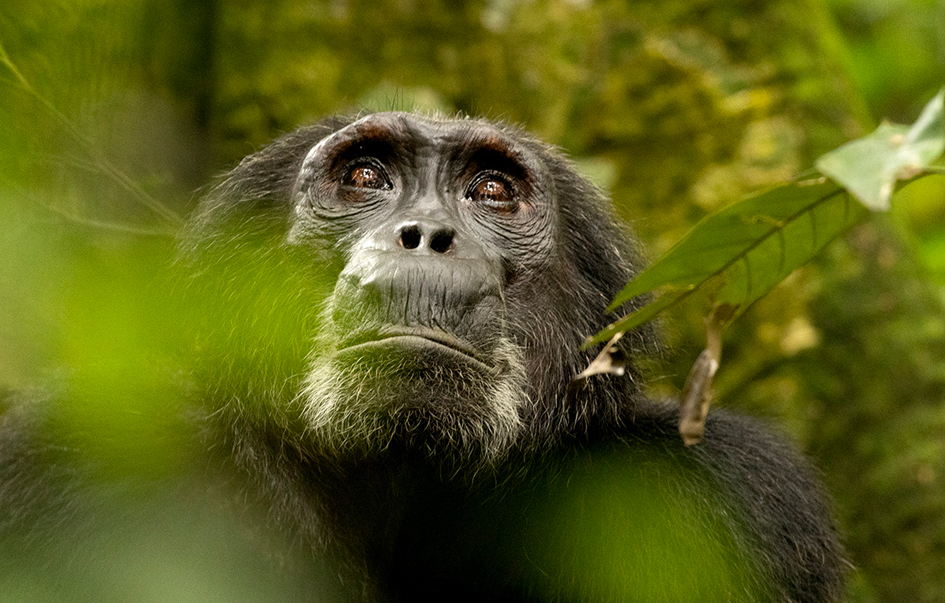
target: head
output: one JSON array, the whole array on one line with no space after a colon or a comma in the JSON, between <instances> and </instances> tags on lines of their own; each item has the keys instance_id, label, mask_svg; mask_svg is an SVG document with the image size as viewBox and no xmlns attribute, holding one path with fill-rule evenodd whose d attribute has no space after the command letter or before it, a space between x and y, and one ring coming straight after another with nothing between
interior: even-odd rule
<instances>
[{"instance_id":1,"label":"head","mask_svg":"<svg viewBox=\"0 0 945 603\"><path fill-rule=\"evenodd\" d=\"M587 385L577 396L565 396L570 381L594 354L580 351L581 341L608 323L604 308L637 267L637 255L598 191L555 151L514 129L485 121L428 117L404 113L379 113L351 119L335 118L290 134L241 162L201 203L185 239L183 258L192 269L201 307L200 378L218 405L292 433L293 441L327 456L373 455L394 447L436 456L498 459L514 446L536 446L584 425L591 417L613 417L636 393L632 374L620 381L608 376ZM646 333L625 337L631 356L646 346Z\"/></svg>"}]
</instances>

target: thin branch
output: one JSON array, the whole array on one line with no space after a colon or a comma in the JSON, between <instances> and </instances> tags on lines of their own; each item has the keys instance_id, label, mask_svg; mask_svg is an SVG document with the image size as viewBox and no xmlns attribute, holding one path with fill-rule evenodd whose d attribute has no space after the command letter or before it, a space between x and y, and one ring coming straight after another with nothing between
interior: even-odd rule
<instances>
[{"instance_id":1,"label":"thin branch","mask_svg":"<svg viewBox=\"0 0 945 603\"><path fill-rule=\"evenodd\" d=\"M136 235L161 237L166 238L174 238L175 234L174 230L166 230L142 228L119 223L97 220L69 212L53 205L43 204L48 210L61 216L72 222L99 229Z\"/></svg>"},{"instance_id":2,"label":"thin branch","mask_svg":"<svg viewBox=\"0 0 945 603\"><path fill-rule=\"evenodd\" d=\"M74 125L72 121L34 88L10 58L1 40L0 42L0 61L14 77L13 83L39 104L73 140L79 144L92 160L94 167L109 177L121 187L133 195L135 199L172 226L177 227L183 225L183 219L176 213L151 195L100 152L96 145Z\"/></svg>"}]
</instances>

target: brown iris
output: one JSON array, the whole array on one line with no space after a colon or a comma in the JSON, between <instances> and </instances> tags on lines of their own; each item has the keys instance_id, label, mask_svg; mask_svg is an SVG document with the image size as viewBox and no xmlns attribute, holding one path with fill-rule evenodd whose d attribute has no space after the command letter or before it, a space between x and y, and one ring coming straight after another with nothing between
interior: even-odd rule
<instances>
[{"instance_id":1,"label":"brown iris","mask_svg":"<svg viewBox=\"0 0 945 603\"><path fill-rule=\"evenodd\" d=\"M386 178L380 170L370 165L360 165L349 170L345 176L343 182L345 185L357 188L378 189L383 189L389 186Z\"/></svg>"},{"instance_id":2,"label":"brown iris","mask_svg":"<svg viewBox=\"0 0 945 603\"><path fill-rule=\"evenodd\" d=\"M468 198L473 201L481 203L492 209L505 213L509 213L515 211L518 205L515 199L513 190L510 184L506 181L496 177L488 176L481 179L474 184L469 193Z\"/></svg>"}]
</instances>

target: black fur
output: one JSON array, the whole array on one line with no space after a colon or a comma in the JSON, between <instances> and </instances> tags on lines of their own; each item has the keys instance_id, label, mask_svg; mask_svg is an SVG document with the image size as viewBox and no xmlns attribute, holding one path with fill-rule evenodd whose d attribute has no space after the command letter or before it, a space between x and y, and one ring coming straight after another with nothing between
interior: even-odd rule
<instances>
[{"instance_id":1,"label":"black fur","mask_svg":"<svg viewBox=\"0 0 945 603\"><path fill-rule=\"evenodd\" d=\"M640 266L639 255L602 198L558 153L515 129L486 122L379 113L359 119L331 119L285 136L242 162L201 203L184 238L179 262L196 336L187 391L196 412L188 416L199 444L186 488L205 483L258 528L287 581L320 575L314 591L299 589L310 600L691 601L827 602L840 599L844 564L825 502L809 466L776 437L749 420L716 410L708 421L704 443L686 449L676 431L676 410L643 397L635 367L622 379L602 375L568 392L570 382L592 356L579 351L581 339L606 325L605 306ZM32 509L2 516L8 534L38 533L41 517L87 515L68 463L45 463L55 444L12 409L0 434L0 507ZM390 239L405 226L427 235L449 232L449 253ZM656 350L654 332L643 328L623 339L630 359ZM514 204L469 192L484 172L513 194ZM365 186L341 187L358 165L372 166ZM20 494L26 489L40 491L31 504ZM415 337L371 339L404 332ZM447 347L429 343L443 336Z\"/></svg>"}]
</instances>

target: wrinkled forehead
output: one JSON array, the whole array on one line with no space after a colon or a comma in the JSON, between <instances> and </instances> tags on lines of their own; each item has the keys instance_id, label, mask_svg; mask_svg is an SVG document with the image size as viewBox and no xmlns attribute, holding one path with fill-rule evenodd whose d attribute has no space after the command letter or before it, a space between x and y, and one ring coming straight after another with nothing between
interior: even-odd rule
<instances>
[{"instance_id":1,"label":"wrinkled forehead","mask_svg":"<svg viewBox=\"0 0 945 603\"><path fill-rule=\"evenodd\" d=\"M445 119L395 112L368 115L348 125L322 140L309 152L307 160L353 151L366 153L379 152L401 156L414 156L429 155L449 159L459 159L482 152L504 156L532 170L540 171L540 159L516 138L495 125L471 119Z\"/></svg>"}]
</instances>

